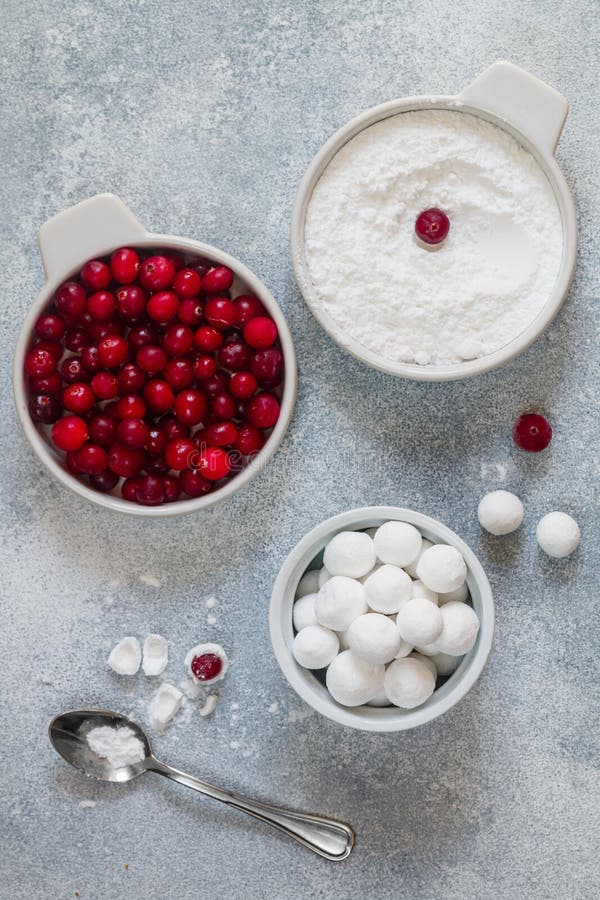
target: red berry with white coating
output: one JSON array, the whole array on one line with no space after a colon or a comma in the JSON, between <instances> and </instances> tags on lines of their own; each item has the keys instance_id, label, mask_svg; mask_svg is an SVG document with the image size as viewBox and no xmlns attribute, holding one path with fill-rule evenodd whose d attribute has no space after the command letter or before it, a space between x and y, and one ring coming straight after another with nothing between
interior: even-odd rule
<instances>
[{"instance_id":1,"label":"red berry with white coating","mask_svg":"<svg viewBox=\"0 0 600 900\"><path fill-rule=\"evenodd\" d=\"M191 671L195 678L201 682L207 682L216 679L220 674L223 667L223 663L221 659L217 654L207 652L193 658L190 664Z\"/></svg>"},{"instance_id":2,"label":"red berry with white coating","mask_svg":"<svg viewBox=\"0 0 600 900\"><path fill-rule=\"evenodd\" d=\"M513 439L515 443L519 448L528 452L539 452L545 449L550 443L552 436L552 429L550 424L545 417L539 414L531 413L520 415L513 428Z\"/></svg>"},{"instance_id":3,"label":"red berry with white coating","mask_svg":"<svg viewBox=\"0 0 600 900\"><path fill-rule=\"evenodd\" d=\"M448 234L450 227L450 222L448 217L444 212L435 207L422 211L417 218L415 224L415 234L421 241L429 245L436 245L444 241Z\"/></svg>"}]
</instances>

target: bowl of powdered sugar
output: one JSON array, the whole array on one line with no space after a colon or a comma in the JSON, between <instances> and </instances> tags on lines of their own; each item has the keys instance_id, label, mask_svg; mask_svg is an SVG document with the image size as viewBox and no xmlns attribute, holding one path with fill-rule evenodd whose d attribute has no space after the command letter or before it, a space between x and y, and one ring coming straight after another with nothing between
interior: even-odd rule
<instances>
[{"instance_id":1,"label":"bowl of powdered sugar","mask_svg":"<svg viewBox=\"0 0 600 900\"><path fill-rule=\"evenodd\" d=\"M386 103L352 120L332 137L313 160L298 191L292 220L292 253L297 282L313 314L334 340L362 361L385 372L420 380L440 381L468 377L502 365L527 348L550 323L566 297L575 267L577 237L573 200L553 154L567 113L567 102L559 93L510 63L495 63L457 97L410 98ZM446 223L439 237L421 234L418 220L432 212Z\"/></svg>"}]
</instances>

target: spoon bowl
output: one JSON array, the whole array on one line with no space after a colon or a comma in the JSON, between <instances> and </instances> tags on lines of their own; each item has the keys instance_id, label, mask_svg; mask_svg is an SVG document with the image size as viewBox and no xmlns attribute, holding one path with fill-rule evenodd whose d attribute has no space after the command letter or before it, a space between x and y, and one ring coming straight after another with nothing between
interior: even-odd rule
<instances>
[{"instance_id":1,"label":"spoon bowl","mask_svg":"<svg viewBox=\"0 0 600 900\"><path fill-rule=\"evenodd\" d=\"M49 735L51 743L62 758L89 777L106 782L127 782L148 771L156 773L248 814L278 829L324 858L334 861L341 861L349 855L355 843L354 830L345 823L335 819L298 812L246 797L232 791L221 788L168 766L154 757L148 737L139 725L124 715L106 709L85 709L70 711L56 716L49 725ZM103 726L111 728L128 727L143 742L144 758L136 763L118 766L94 752L88 744L87 737L91 730Z\"/></svg>"},{"instance_id":2,"label":"spoon bowl","mask_svg":"<svg viewBox=\"0 0 600 900\"><path fill-rule=\"evenodd\" d=\"M67 712L54 717L49 726L49 736L52 744L61 757L88 776L97 780L111 782L127 782L138 776L147 770L148 760L153 757L150 743L146 734L138 724L124 716L109 710L88 709ZM129 727L142 742L144 746L144 759L136 763L118 767L111 764L108 759L98 756L87 743L87 734L94 728L102 726L115 727Z\"/></svg>"}]
</instances>

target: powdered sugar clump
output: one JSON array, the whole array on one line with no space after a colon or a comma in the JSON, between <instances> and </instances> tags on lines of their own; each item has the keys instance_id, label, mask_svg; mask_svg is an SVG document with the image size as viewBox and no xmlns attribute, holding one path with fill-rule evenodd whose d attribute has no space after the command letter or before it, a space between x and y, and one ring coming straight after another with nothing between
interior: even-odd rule
<instances>
[{"instance_id":1,"label":"powdered sugar clump","mask_svg":"<svg viewBox=\"0 0 600 900\"><path fill-rule=\"evenodd\" d=\"M143 743L131 728L127 726L120 727L98 726L90 730L85 737L92 752L101 758L106 760L116 768L131 765L144 759L145 751Z\"/></svg>"},{"instance_id":2,"label":"powdered sugar clump","mask_svg":"<svg viewBox=\"0 0 600 900\"><path fill-rule=\"evenodd\" d=\"M350 338L390 361L441 364L455 363L489 354L516 338L534 319L550 295L558 273L562 250L562 228L558 207L551 186L534 158L503 130L468 114L450 111L426 110L392 116L360 132L335 155L314 189L306 214L305 237L307 262L315 290L343 337ZM449 236L434 250L425 249L416 242L413 228L419 212L431 207L441 207L451 220Z\"/></svg>"}]
</instances>

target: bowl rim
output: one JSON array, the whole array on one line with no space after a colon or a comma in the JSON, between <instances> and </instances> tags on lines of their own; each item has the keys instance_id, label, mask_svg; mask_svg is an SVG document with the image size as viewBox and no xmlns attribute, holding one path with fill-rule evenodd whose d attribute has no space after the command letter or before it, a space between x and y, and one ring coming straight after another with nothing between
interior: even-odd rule
<instances>
[{"instance_id":1,"label":"bowl rim","mask_svg":"<svg viewBox=\"0 0 600 900\"><path fill-rule=\"evenodd\" d=\"M367 109L346 122L324 143L310 162L298 187L292 210L290 236L292 264L297 284L309 309L326 332L340 347L371 367L388 374L424 382L442 382L462 379L482 374L506 364L525 351L548 327L565 301L574 276L577 256L577 229L574 202L566 181L553 153L530 140L520 129L502 117L453 95L424 95L393 99ZM540 311L525 329L510 342L492 353L480 358L455 364L422 366L391 361L367 348L348 336L326 310L313 285L306 259L304 234L306 213L315 186L334 156L361 131L387 118L404 113L424 110L445 110L474 116L496 125L516 139L537 161L552 187L560 213L563 236L561 263L553 289Z\"/></svg>"},{"instance_id":2,"label":"bowl rim","mask_svg":"<svg viewBox=\"0 0 600 900\"><path fill-rule=\"evenodd\" d=\"M407 508L390 506L370 506L356 508L333 516L315 526L293 547L282 565L274 583L270 603L269 622L271 642L279 666L288 683L309 706L338 724L365 731L387 733L407 730L433 721L459 702L472 688L484 668L492 646L495 617L493 595L489 581L481 564L467 543L439 520ZM475 646L463 659L458 668L440 690L450 686L444 695L435 699L437 691L424 705L413 710L362 706L353 708L341 706L329 696L312 672L299 666L291 652L292 627L291 614L296 586L306 567L322 549L330 536L347 528L369 528L390 520L404 521L431 533L460 550L466 560L468 571L467 581L477 586L481 602L480 628ZM293 582L293 592L290 597L290 582ZM382 715L382 709L393 710ZM457 674L461 675L451 684Z\"/></svg>"},{"instance_id":3,"label":"bowl rim","mask_svg":"<svg viewBox=\"0 0 600 900\"><path fill-rule=\"evenodd\" d=\"M123 514L145 518L168 518L207 509L228 498L244 487L263 470L281 444L292 418L297 394L297 368L295 350L290 330L282 311L271 292L256 274L237 258L211 245L194 239L146 231L144 235L139 234L127 241L126 245L135 248L174 249L203 256L214 262L228 266L263 303L277 324L285 368L279 418L265 445L250 464L221 488L202 497L185 499L155 507L146 507L132 503L114 495L101 493L77 480L56 459L29 414L27 388L23 364L37 318L47 306L58 287L76 272L89 256L79 261L78 265L54 278L47 280L28 310L17 340L13 363L13 393L19 422L36 456L57 480L76 494L100 506ZM106 256L124 243L104 241L95 252L98 257Z\"/></svg>"}]
</instances>

